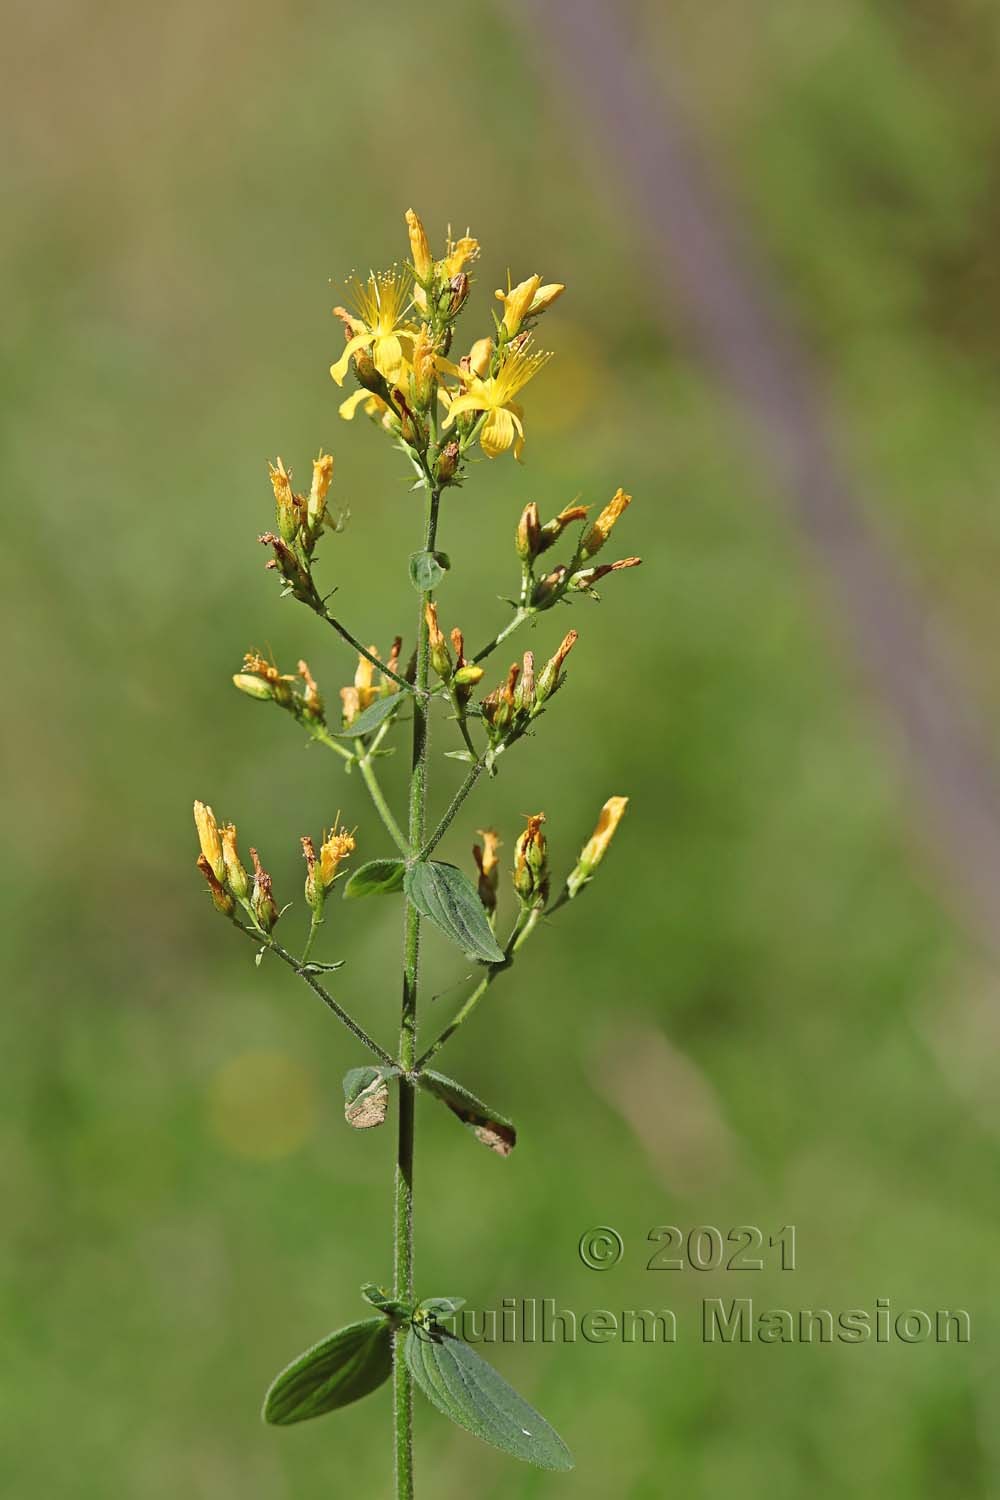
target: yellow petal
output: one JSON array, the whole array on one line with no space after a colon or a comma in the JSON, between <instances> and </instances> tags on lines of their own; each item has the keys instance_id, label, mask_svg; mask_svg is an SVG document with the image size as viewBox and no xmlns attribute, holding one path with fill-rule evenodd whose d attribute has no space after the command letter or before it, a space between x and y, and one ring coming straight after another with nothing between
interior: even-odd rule
<instances>
[{"instance_id":1,"label":"yellow petal","mask_svg":"<svg viewBox=\"0 0 1000 1500\"><path fill-rule=\"evenodd\" d=\"M341 357L330 369L331 376L338 385L342 385L345 376L348 370L351 358L359 349L367 347L372 343L374 335L368 331L356 335L348 341Z\"/></svg>"},{"instance_id":2,"label":"yellow petal","mask_svg":"<svg viewBox=\"0 0 1000 1500\"><path fill-rule=\"evenodd\" d=\"M362 387L344 400L338 408L339 414L344 420L352 421L359 406L368 398L370 393Z\"/></svg>"},{"instance_id":3,"label":"yellow petal","mask_svg":"<svg viewBox=\"0 0 1000 1500\"><path fill-rule=\"evenodd\" d=\"M506 408L500 408L491 412L483 425L480 435L481 448L487 457L494 458L510 448L515 439L515 418Z\"/></svg>"},{"instance_id":4,"label":"yellow petal","mask_svg":"<svg viewBox=\"0 0 1000 1500\"><path fill-rule=\"evenodd\" d=\"M481 397L471 392L455 397L451 404L447 421L445 425L450 426L457 416L472 412L488 409L488 403Z\"/></svg>"}]
</instances>

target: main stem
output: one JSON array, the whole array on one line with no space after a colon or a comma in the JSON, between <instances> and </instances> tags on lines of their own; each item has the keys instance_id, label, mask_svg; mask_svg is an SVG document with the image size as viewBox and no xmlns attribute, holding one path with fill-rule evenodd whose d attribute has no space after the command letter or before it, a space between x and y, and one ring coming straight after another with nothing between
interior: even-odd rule
<instances>
[{"instance_id":1,"label":"main stem","mask_svg":"<svg viewBox=\"0 0 1000 1500\"><path fill-rule=\"evenodd\" d=\"M405 904L403 974L399 1061L403 1071L399 1081L399 1115L394 1208L394 1297L409 1302L413 1295L413 1180L415 1089L410 1077L416 1061L420 915L408 898ZM409 804L408 844L411 851L419 851L425 842L427 784L429 641L426 608L431 593L422 592L418 625ZM412 1426L412 1380L403 1355L404 1329L395 1333L393 1378L396 1487L397 1500L412 1500L414 1492ZM427 512L425 550L434 551L441 491L430 488Z\"/></svg>"}]
</instances>

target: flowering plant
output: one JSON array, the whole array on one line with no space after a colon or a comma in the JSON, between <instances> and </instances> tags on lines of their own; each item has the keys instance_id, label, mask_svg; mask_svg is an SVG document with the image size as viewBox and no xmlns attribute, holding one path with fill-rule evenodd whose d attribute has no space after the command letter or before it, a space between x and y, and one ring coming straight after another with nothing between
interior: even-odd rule
<instances>
[{"instance_id":1,"label":"flowering plant","mask_svg":"<svg viewBox=\"0 0 1000 1500\"><path fill-rule=\"evenodd\" d=\"M264 1402L264 1419L282 1426L340 1409L392 1379L397 1497L413 1496L412 1404L414 1383L451 1420L517 1457L554 1470L573 1466L568 1449L552 1427L448 1327L462 1299L415 1296L413 1250L415 1100L419 1091L442 1103L494 1154L509 1157L517 1138L511 1122L431 1064L515 960L540 921L580 894L600 866L628 799L610 796L588 841L554 896L543 812L529 817L513 848L514 921L504 936L499 930L499 837L487 828L473 850L476 878L434 856L460 807L481 777L497 775L500 758L535 727L566 679L565 663L579 636L571 629L539 667L530 648L476 701L489 659L519 627L538 622L554 605L593 595L600 578L638 564L638 557L596 562L632 498L620 489L592 521L587 506L572 503L543 523L536 503L525 505L514 535L520 576L511 618L481 649L468 654L462 629L442 630L436 595L451 566L437 542L444 495L464 483L474 444L488 459L523 454L526 423L517 397L551 358L534 343L536 323L565 289L536 275L496 293L501 306L492 331L454 361L457 320L468 302L479 245L470 235L448 240L443 256L434 259L423 225L412 209L406 214L411 256L406 265L350 283L351 307L333 309L345 328L345 348L330 373L339 386L352 373L357 387L339 406L346 421L361 409L410 464L426 503L422 546L409 557L409 578L420 599L415 650L407 663L398 637L384 655L361 642L331 610L314 574L319 543L343 527L328 505L335 463L323 452L314 460L309 493L298 493L281 458L270 468L277 529L260 535L284 594L302 601L358 654L353 682L340 689L340 711L331 715L306 660L291 674L251 652L233 682L249 698L276 705L362 778L394 850L356 866L342 884L344 900L401 896L403 941L401 1029L395 1051L383 1047L329 989L325 977L345 962L312 957L333 890L357 848L355 833L334 823L318 843L302 836L309 929L298 957L275 936L282 913L258 851L250 848L251 872L241 860L235 825L219 824L210 806L195 802L200 867L217 910L257 946L257 964L268 954L285 964L308 985L374 1059L344 1077L346 1122L358 1130L383 1125L393 1090L399 1107L393 1219L394 1271L391 1289L369 1284L361 1290L373 1313L334 1332L293 1361L272 1383ZM428 921L481 968L476 984L439 1035L421 1050L417 1030L420 933ZM437 708L450 716L461 742L447 753L469 768L438 823L428 829L429 725ZM378 782L377 762L410 712L411 766L405 831ZM568 560L552 565L546 556L567 535Z\"/></svg>"}]
</instances>

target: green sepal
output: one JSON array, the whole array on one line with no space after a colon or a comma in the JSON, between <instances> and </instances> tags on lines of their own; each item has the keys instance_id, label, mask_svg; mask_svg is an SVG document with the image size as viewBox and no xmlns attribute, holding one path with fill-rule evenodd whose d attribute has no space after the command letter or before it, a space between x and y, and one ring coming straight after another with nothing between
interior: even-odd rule
<instances>
[{"instance_id":1,"label":"green sepal","mask_svg":"<svg viewBox=\"0 0 1000 1500\"><path fill-rule=\"evenodd\" d=\"M414 1313L414 1320L423 1323L436 1323L453 1316L465 1306L467 1299L458 1297L438 1297L423 1299L418 1303Z\"/></svg>"},{"instance_id":2,"label":"green sepal","mask_svg":"<svg viewBox=\"0 0 1000 1500\"><path fill-rule=\"evenodd\" d=\"M381 858L366 862L351 873L343 888L343 899L358 899L366 896L391 894L402 890L405 870L404 860L391 858Z\"/></svg>"},{"instance_id":3,"label":"green sepal","mask_svg":"<svg viewBox=\"0 0 1000 1500\"><path fill-rule=\"evenodd\" d=\"M501 1156L509 1156L516 1144L517 1136L516 1128L510 1120L494 1111L462 1085L444 1075L425 1068L417 1074L417 1084L443 1102L473 1133L478 1141Z\"/></svg>"},{"instance_id":4,"label":"green sepal","mask_svg":"<svg viewBox=\"0 0 1000 1500\"><path fill-rule=\"evenodd\" d=\"M417 592L422 594L436 588L440 581L451 567L450 558L444 552L423 550L411 554L409 560L409 577Z\"/></svg>"},{"instance_id":5,"label":"green sepal","mask_svg":"<svg viewBox=\"0 0 1000 1500\"><path fill-rule=\"evenodd\" d=\"M383 1316L355 1322L338 1330L306 1351L279 1373L266 1393L262 1414L264 1420L273 1425L288 1425L313 1418L347 1405L368 1394L388 1379L391 1372L392 1327Z\"/></svg>"},{"instance_id":6,"label":"green sepal","mask_svg":"<svg viewBox=\"0 0 1000 1500\"><path fill-rule=\"evenodd\" d=\"M350 739L361 738L377 729L386 719L400 708L407 695L400 690L376 699L354 719L350 725L340 730L328 730L331 734L338 738Z\"/></svg>"},{"instance_id":7,"label":"green sepal","mask_svg":"<svg viewBox=\"0 0 1000 1500\"><path fill-rule=\"evenodd\" d=\"M446 1331L412 1325L405 1338L405 1359L416 1383L437 1409L478 1438L523 1460L549 1470L569 1471L574 1465L569 1449L548 1422L466 1343Z\"/></svg>"},{"instance_id":8,"label":"green sepal","mask_svg":"<svg viewBox=\"0 0 1000 1500\"><path fill-rule=\"evenodd\" d=\"M434 924L468 956L485 963L502 963L506 959L490 927L476 890L467 876L454 865L433 861L422 861L411 866L405 871L404 888L407 896L420 913Z\"/></svg>"}]
</instances>

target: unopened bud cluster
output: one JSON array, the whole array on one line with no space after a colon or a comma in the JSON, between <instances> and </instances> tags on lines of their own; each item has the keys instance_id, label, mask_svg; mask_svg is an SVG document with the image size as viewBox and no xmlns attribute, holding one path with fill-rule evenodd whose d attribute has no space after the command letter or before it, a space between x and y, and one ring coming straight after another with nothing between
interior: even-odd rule
<instances>
[{"instance_id":1,"label":"unopened bud cluster","mask_svg":"<svg viewBox=\"0 0 1000 1500\"><path fill-rule=\"evenodd\" d=\"M513 662L503 683L481 701L480 710L492 749L507 747L522 735L566 679L562 665L578 638L578 633L572 629L564 638L558 649L536 675L534 652L526 650L520 663Z\"/></svg>"}]
</instances>

